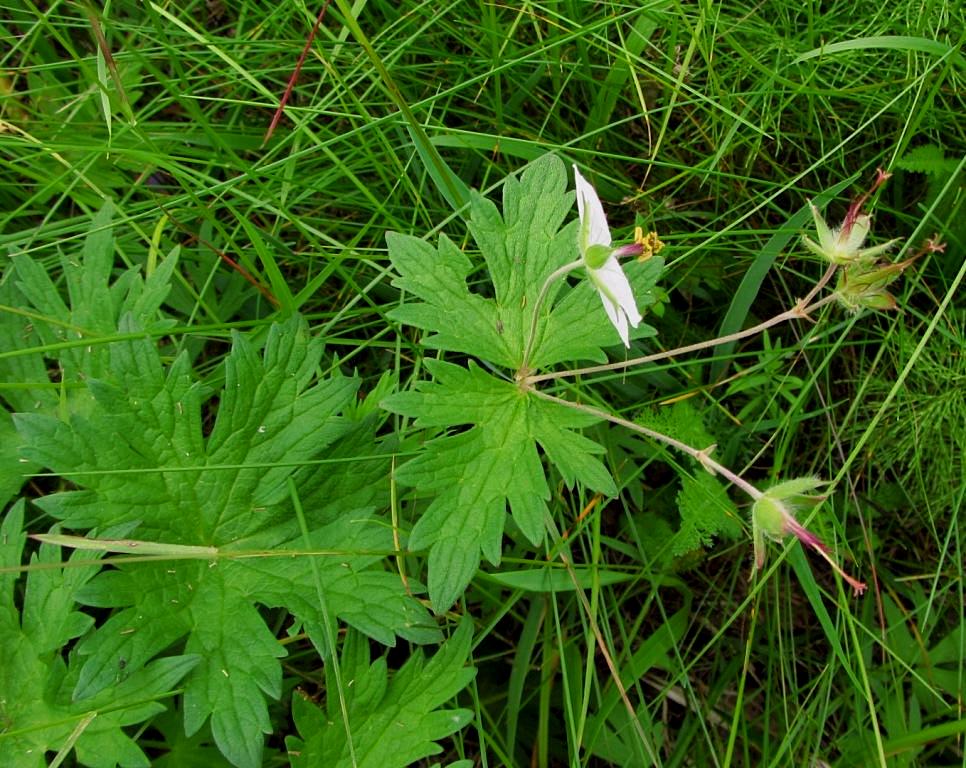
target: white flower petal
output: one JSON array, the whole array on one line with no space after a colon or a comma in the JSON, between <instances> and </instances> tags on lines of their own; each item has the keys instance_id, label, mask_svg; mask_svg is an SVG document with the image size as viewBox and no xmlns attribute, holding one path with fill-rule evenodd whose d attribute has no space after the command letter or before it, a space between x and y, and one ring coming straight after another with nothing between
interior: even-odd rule
<instances>
[{"instance_id":1,"label":"white flower petal","mask_svg":"<svg viewBox=\"0 0 966 768\"><path fill-rule=\"evenodd\" d=\"M628 324L636 328L642 320L630 284L617 259L611 256L599 270L587 270L599 293L606 312L610 320L617 330L625 347L629 347L629 333Z\"/></svg>"},{"instance_id":2,"label":"white flower petal","mask_svg":"<svg viewBox=\"0 0 966 768\"><path fill-rule=\"evenodd\" d=\"M609 300L604 297L603 301L605 309L626 348L630 347L628 320L623 310L619 308L615 309Z\"/></svg>"},{"instance_id":3,"label":"white flower petal","mask_svg":"<svg viewBox=\"0 0 966 768\"><path fill-rule=\"evenodd\" d=\"M631 288L617 258L611 253L599 267L594 268L599 258L608 252L588 256L588 250L595 246L602 246L608 250L611 245L611 236L602 205L594 189L582 176L574 164L574 169L580 228L578 239L578 248L589 277L598 291L606 313L625 346L629 348L629 325L637 327L642 320Z\"/></svg>"},{"instance_id":4,"label":"white flower petal","mask_svg":"<svg viewBox=\"0 0 966 768\"><path fill-rule=\"evenodd\" d=\"M601 245L610 246L612 241L605 214L601 203L593 187L584 179L574 164L575 181L579 216L581 224L580 238L579 243L582 255L590 245Z\"/></svg>"},{"instance_id":5,"label":"white flower petal","mask_svg":"<svg viewBox=\"0 0 966 768\"><path fill-rule=\"evenodd\" d=\"M632 326L637 327L642 318L638 310L631 286L620 264L616 258L610 257L601 269L596 270L598 276L607 287L619 306L625 311Z\"/></svg>"}]
</instances>

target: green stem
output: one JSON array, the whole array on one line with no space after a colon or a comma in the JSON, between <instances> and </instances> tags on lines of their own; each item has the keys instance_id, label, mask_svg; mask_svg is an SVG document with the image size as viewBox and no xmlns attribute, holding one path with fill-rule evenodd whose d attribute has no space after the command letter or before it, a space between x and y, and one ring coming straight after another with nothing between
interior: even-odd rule
<instances>
[{"instance_id":1,"label":"green stem","mask_svg":"<svg viewBox=\"0 0 966 768\"><path fill-rule=\"evenodd\" d=\"M584 611L589 626L594 636L602 657L605 661L616 689L627 710L629 719L641 745L652 765L659 765L657 753L641 724L640 718L630 700L621 678L620 672L614 660L616 654L611 650L596 619L596 613L584 593L583 587L579 582L572 562L566 551L566 547L553 521L548 514L545 526L558 550L557 556L564 564L574 586L575 593ZM587 663L593 663L592 657Z\"/></svg>"},{"instance_id":2,"label":"green stem","mask_svg":"<svg viewBox=\"0 0 966 768\"><path fill-rule=\"evenodd\" d=\"M517 380L524 380L528 375L529 363L535 342L540 310L551 285L557 280L569 273L583 266L583 259L578 259L559 268L549 275L542 286L535 303L527 341L520 368L517 374Z\"/></svg>"}]
</instances>

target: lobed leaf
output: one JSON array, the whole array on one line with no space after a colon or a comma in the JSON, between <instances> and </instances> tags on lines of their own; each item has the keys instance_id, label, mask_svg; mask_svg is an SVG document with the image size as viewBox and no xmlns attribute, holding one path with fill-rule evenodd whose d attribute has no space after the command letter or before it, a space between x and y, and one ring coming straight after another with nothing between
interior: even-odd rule
<instances>
[{"instance_id":1,"label":"lobed leaf","mask_svg":"<svg viewBox=\"0 0 966 768\"><path fill-rule=\"evenodd\" d=\"M499 563L507 506L521 532L534 546L542 541L549 492L537 445L558 462L566 483L581 481L593 489L610 495L616 492L612 478L594 454L604 452L598 444L570 430L594 423L597 418L531 397L513 383L490 376L471 362L467 368L428 359L425 364L436 381L418 383L414 391L399 393L383 400L386 409L413 417L417 426L473 425L469 430L430 441L425 452L397 470L398 482L437 494L410 534L409 546L414 549L429 548L429 593L435 610L445 610L462 592L477 569L481 555L495 565Z\"/></svg>"},{"instance_id":2,"label":"lobed leaf","mask_svg":"<svg viewBox=\"0 0 966 768\"><path fill-rule=\"evenodd\" d=\"M96 565L81 566L81 558L90 562L90 552L76 552L67 567L56 567L60 560L60 548L43 544L30 564L34 567L27 572L22 612L18 612L11 595L16 578L10 571L0 575L3 587L0 609L0 714L4 725L0 733L0 766L36 768L45 764L45 752L75 749L78 763L96 768L112 768L117 765L145 767L150 765L147 757L122 728L143 722L165 708L159 703L200 660L196 655L174 655L151 663L125 676L116 662L105 684L89 698L76 698L71 693L80 672L76 657L63 655L62 648L91 627L94 618L74 609L78 593L98 569ZM20 501L8 512L0 526L0 565L12 570L19 565L25 536L22 529L25 502Z\"/></svg>"},{"instance_id":3,"label":"lobed leaf","mask_svg":"<svg viewBox=\"0 0 966 768\"><path fill-rule=\"evenodd\" d=\"M465 589L483 558L498 565L508 509L520 532L535 546L542 541L550 492L541 457L555 465L569 487L579 482L602 494L615 495L617 486L597 456L604 449L575 431L599 420L563 406L534 398L512 381L489 374L471 360L466 367L427 359L424 364L435 380L383 399L385 409L414 418L416 427L459 428L427 443L423 453L397 470L398 482L435 495L410 533L411 549L429 548L428 586L434 609L446 610ZM568 175L561 160L549 154L530 165L519 180L511 177L504 182L502 211L476 192L472 196L469 229L483 257L490 281L471 291L472 261L444 235L436 248L416 238L390 233L387 237L390 259L399 276L393 283L414 297L393 311L392 318L428 332L422 342L427 347L461 353L516 371L521 368L532 326L537 330L527 368L536 369L564 361L607 359L602 349L620 341L588 279L571 286L563 279L551 284L541 305L540 298L548 277L577 258L576 221L562 225L573 208L573 193L567 191ZM664 265L658 257L630 266L629 275L642 296L650 296ZM636 337L652 336L656 331L642 324Z\"/></svg>"},{"instance_id":4,"label":"lobed leaf","mask_svg":"<svg viewBox=\"0 0 966 768\"><path fill-rule=\"evenodd\" d=\"M472 637L472 624L467 621L462 624L428 662L417 650L390 680L385 657L370 663L368 642L353 632L347 637L342 654L342 675L352 683L342 689L349 720L345 722L335 694L330 692L328 711L324 712L297 692L293 697L293 713L300 736L285 739L293 768L325 765L334 768L402 768L443 751L436 742L463 727L471 720L472 712L462 709L440 710L440 706L451 699L473 679L476 670L465 666Z\"/></svg>"},{"instance_id":5,"label":"lobed leaf","mask_svg":"<svg viewBox=\"0 0 966 768\"><path fill-rule=\"evenodd\" d=\"M105 375L88 383L94 406L63 421L46 414L17 414L16 423L30 458L73 480L77 488L40 498L37 504L72 528L122 531L123 537L153 542L169 554L163 562L121 562L77 590L77 601L115 611L105 623L76 646L83 664L73 682L76 700L95 697L114 681L138 674L154 658L183 642L187 655L201 659L185 681L184 727L191 736L209 719L217 746L236 766L260 765L264 733L271 731L266 700L280 696L283 647L269 630L256 606L285 608L302 622L342 619L387 645L400 636L415 641L434 641L439 633L420 604L407 594L399 579L376 566L393 545L390 529L372 519L372 511L305 507L307 538L296 524L288 488L291 479L305 484L308 491L326 485L312 480L312 462L360 423L339 415L355 396L358 381L338 375L317 380L322 344L310 337L304 320L294 317L270 330L261 353L238 333L224 364L224 383L210 435L202 434L202 410L211 391L194 380L185 354L165 367L152 340L138 337L134 319L121 320L128 339L111 346ZM207 547L218 553L207 561L197 559L197 547ZM319 583L304 558L319 557ZM323 617L317 590L325 590L329 615ZM179 545L192 554L179 560Z\"/></svg>"},{"instance_id":6,"label":"lobed leaf","mask_svg":"<svg viewBox=\"0 0 966 768\"><path fill-rule=\"evenodd\" d=\"M445 234L436 249L419 238L392 233L387 234L390 259L399 276L392 283L420 300L403 303L389 314L392 319L430 332L421 342L427 347L464 353L516 371L520 366L541 289L549 274L578 258L576 221L561 225L573 207L574 193L567 191L568 177L563 161L549 154L531 164L518 180L510 176L504 183L502 215L494 203L473 192L469 229L485 261L491 286L484 286L485 293L471 292L468 281L473 273L473 263ZM540 310L535 347L529 364L537 369L565 361L590 360L601 362L606 359L602 348L620 343L619 337L602 310L596 291L580 271L575 287L559 280L550 290ZM653 302L652 290L663 269L663 260L655 257L643 263L627 264L628 277L638 296ZM643 323L632 335L637 339L657 334L655 330Z\"/></svg>"}]
</instances>

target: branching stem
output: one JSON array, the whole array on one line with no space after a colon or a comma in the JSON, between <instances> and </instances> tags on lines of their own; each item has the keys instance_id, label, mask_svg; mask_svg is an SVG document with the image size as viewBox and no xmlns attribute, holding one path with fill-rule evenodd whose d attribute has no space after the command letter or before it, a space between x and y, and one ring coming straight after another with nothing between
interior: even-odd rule
<instances>
[{"instance_id":1,"label":"branching stem","mask_svg":"<svg viewBox=\"0 0 966 768\"><path fill-rule=\"evenodd\" d=\"M712 475L719 474L749 495L753 500L757 500L763 496L762 492L729 469L712 458L710 454L716 446L712 446L701 450L666 435L589 405L566 400L535 389L528 390L533 396L568 407L624 427L658 442L663 443L694 458Z\"/></svg>"}]
</instances>

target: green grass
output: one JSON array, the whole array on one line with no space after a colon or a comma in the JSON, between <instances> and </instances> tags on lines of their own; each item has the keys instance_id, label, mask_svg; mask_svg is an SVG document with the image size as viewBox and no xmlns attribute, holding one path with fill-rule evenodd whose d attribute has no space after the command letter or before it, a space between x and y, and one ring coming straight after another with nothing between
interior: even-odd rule
<instances>
[{"instance_id":1,"label":"green grass","mask_svg":"<svg viewBox=\"0 0 966 768\"><path fill-rule=\"evenodd\" d=\"M640 354L705 340L768 319L808 292L824 269L799 244L813 198L836 223L882 167L895 174L872 201L874 242L903 238L896 260L910 257L935 235L947 249L921 257L892 287L901 310L852 316L829 304L813 317L713 351L547 386L547 392L597 405L633 421L685 398L718 447L714 457L758 486L813 473L835 482L830 496L807 521L840 561L870 584L865 597L852 600L821 561L794 544L771 546L768 565L752 582L750 528L683 555L672 552L683 477L702 470L679 455L616 428L589 427L621 492L604 500L585 488L553 487L545 551L508 529L500 567L483 564L461 601L439 619L448 636L464 616L474 624L470 660L478 676L456 699L474 719L441 741L445 760L492 766L964 766L966 642L963 510L966 503L963 260L965 13L955 2L850 3L634 2L356 2L357 27L344 23L350 2L331 3L276 133L263 145L264 135L320 8L283 3L115 2L104 6L7 0L0 24L10 42L0 53L0 264L4 268L0 396L9 412L31 411L40 389L63 417L84 381L60 378L58 342L49 339L16 353L24 324L57 321L53 308L30 308L14 286L10 258L26 253L66 292L61 256L75 258L104 199L114 199L114 275L131 266L150 276L178 248L178 262L162 312L174 322L150 330L166 365L182 350L205 386L220 387L233 328L261 348L269 323L300 312L326 347L319 375L357 372L374 420L368 449L407 459L438 433L374 406L386 395L427 379L420 333L386 316L414 298L395 288L384 235L391 230L436 241L444 232L473 259L475 288L490 291L462 206L469 187L499 201L504 179L548 152L581 166L604 200L616 238L638 226L657 230L666 245L663 314L646 316L660 333ZM281 608L261 608L268 627L287 647L281 698L272 704L265 765L286 765L284 737L295 734L290 691L326 703L337 723L348 684ZM165 711L127 730L155 760L215 759L207 724L193 740L182 732L183 699L160 697ZM396 482L388 464L373 477L375 514L408 532L430 499ZM71 487L71 479L38 475L21 482L12 422L3 417L4 507ZM383 551L384 570L426 583L426 552L399 552ZM561 568L560 552L581 567L580 588L542 572ZM54 521L31 502L25 516L29 533L48 533ZM361 656L340 624L343 667L362 670ZM403 640L387 659L391 672L418 654ZM104 34L119 78L98 59L97 30ZM121 340L117 330L78 341L111 349ZM630 718L601 645L617 670L636 718ZM40 699L43 691L0 691L0 699ZM77 608L104 624L111 608ZM346 444L341 455L357 463L361 448ZM204 412L206 434L218 408L209 401ZM523 583L508 583L503 572L524 572ZM0 755L7 729L0 704ZM22 606L24 582L10 588Z\"/></svg>"}]
</instances>

